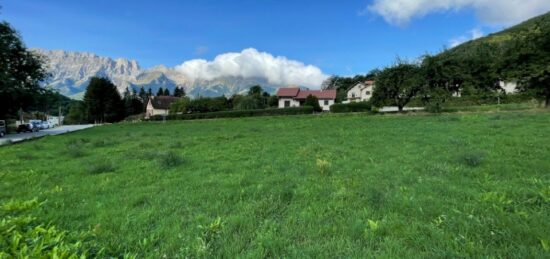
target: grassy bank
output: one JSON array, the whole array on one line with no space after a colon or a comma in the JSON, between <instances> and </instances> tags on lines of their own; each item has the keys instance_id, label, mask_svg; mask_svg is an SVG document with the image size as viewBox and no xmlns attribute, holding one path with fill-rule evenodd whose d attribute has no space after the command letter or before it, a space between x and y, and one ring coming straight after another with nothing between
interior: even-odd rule
<instances>
[{"instance_id":1,"label":"grassy bank","mask_svg":"<svg viewBox=\"0 0 550 259\"><path fill-rule=\"evenodd\" d=\"M40 221L53 223L60 228L72 231L92 231L99 243L111 253L131 252L141 257L272 257L295 257L299 258L387 256L394 257L550 257L550 159L550 112L507 112L488 114L459 114L400 116L374 116L360 115L275 117L110 125L7 147L0 148L0 201L37 199L45 202L34 214Z\"/></svg>"}]
</instances>

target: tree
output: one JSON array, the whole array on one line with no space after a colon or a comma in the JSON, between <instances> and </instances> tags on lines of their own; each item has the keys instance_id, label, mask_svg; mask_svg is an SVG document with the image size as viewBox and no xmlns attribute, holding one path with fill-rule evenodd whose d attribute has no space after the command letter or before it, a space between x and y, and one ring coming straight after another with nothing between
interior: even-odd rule
<instances>
[{"instance_id":1,"label":"tree","mask_svg":"<svg viewBox=\"0 0 550 259\"><path fill-rule=\"evenodd\" d=\"M147 98L147 94L144 89L143 87L140 87L139 93L138 95L140 99L144 102Z\"/></svg>"},{"instance_id":2,"label":"tree","mask_svg":"<svg viewBox=\"0 0 550 259\"><path fill-rule=\"evenodd\" d=\"M320 106L318 98L312 95L308 95L305 100L304 105L304 106L308 106L313 107L314 111L317 112L322 112L322 108Z\"/></svg>"},{"instance_id":3,"label":"tree","mask_svg":"<svg viewBox=\"0 0 550 259\"><path fill-rule=\"evenodd\" d=\"M44 89L40 87L40 82L46 79L48 75L45 69L43 58L37 54L27 49L15 29L7 22L0 22L0 118L9 114L15 115L20 108L25 109L35 101L35 97L44 93Z\"/></svg>"},{"instance_id":4,"label":"tree","mask_svg":"<svg viewBox=\"0 0 550 259\"><path fill-rule=\"evenodd\" d=\"M268 100L268 106L271 107L278 107L278 104L279 100L277 96L275 95L271 96L270 96Z\"/></svg>"},{"instance_id":5,"label":"tree","mask_svg":"<svg viewBox=\"0 0 550 259\"><path fill-rule=\"evenodd\" d=\"M189 108L191 101L188 97L181 97L181 98L171 104L170 109L170 114L176 114L181 113L186 114L189 110Z\"/></svg>"},{"instance_id":6,"label":"tree","mask_svg":"<svg viewBox=\"0 0 550 259\"><path fill-rule=\"evenodd\" d=\"M124 118L124 105L116 86L109 80L105 78L92 77L84 95L84 101L89 121L97 123L110 122L115 122Z\"/></svg>"},{"instance_id":7,"label":"tree","mask_svg":"<svg viewBox=\"0 0 550 259\"><path fill-rule=\"evenodd\" d=\"M163 95L166 96L170 96L170 91L167 87L166 89L164 89Z\"/></svg>"},{"instance_id":8,"label":"tree","mask_svg":"<svg viewBox=\"0 0 550 259\"><path fill-rule=\"evenodd\" d=\"M524 39L516 39L514 43L505 50L504 57L499 67L503 73L509 78L517 80L521 91L532 94L540 99L544 100L545 107L550 108L550 27L537 23L535 31L541 32L527 35Z\"/></svg>"},{"instance_id":9,"label":"tree","mask_svg":"<svg viewBox=\"0 0 550 259\"><path fill-rule=\"evenodd\" d=\"M164 89L161 87L159 87L158 92L157 90L156 96L163 96L164 94Z\"/></svg>"},{"instance_id":10,"label":"tree","mask_svg":"<svg viewBox=\"0 0 550 259\"><path fill-rule=\"evenodd\" d=\"M67 115L66 116L65 122L68 124L82 124L87 122L87 118L85 106L83 102L79 101L80 102L75 102L71 104Z\"/></svg>"},{"instance_id":11,"label":"tree","mask_svg":"<svg viewBox=\"0 0 550 259\"><path fill-rule=\"evenodd\" d=\"M393 66L382 70L377 77L376 86L373 93L372 101L375 106L380 107L387 105L397 106L400 112L405 106L422 88L423 84L423 78L421 69L419 65L407 63L400 60Z\"/></svg>"},{"instance_id":12,"label":"tree","mask_svg":"<svg viewBox=\"0 0 550 259\"><path fill-rule=\"evenodd\" d=\"M181 87L176 87L174 91L174 92L173 96L176 97L184 97L186 95L185 91L183 87L179 88Z\"/></svg>"},{"instance_id":13,"label":"tree","mask_svg":"<svg viewBox=\"0 0 550 259\"><path fill-rule=\"evenodd\" d=\"M150 88L148 88L147 97L148 98L152 97L153 96L152 89Z\"/></svg>"}]
</instances>

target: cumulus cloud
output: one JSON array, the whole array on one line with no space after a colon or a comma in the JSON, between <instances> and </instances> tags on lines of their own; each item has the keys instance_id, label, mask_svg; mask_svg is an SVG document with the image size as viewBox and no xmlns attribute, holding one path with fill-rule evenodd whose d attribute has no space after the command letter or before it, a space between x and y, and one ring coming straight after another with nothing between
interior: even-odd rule
<instances>
[{"instance_id":1,"label":"cumulus cloud","mask_svg":"<svg viewBox=\"0 0 550 259\"><path fill-rule=\"evenodd\" d=\"M457 11L464 9L473 9L481 21L490 25L511 25L544 13L550 10L550 0L375 0L371 5L367 7L367 10L382 16L388 22L395 25L403 25L408 23L411 19L424 16L430 13L437 12Z\"/></svg>"},{"instance_id":2,"label":"cumulus cloud","mask_svg":"<svg viewBox=\"0 0 550 259\"><path fill-rule=\"evenodd\" d=\"M474 40L483 37L484 35L483 31L480 29L474 29L470 31L469 32L467 35L463 35L459 37L451 39L449 42L449 46L452 48L453 48L467 41L472 40Z\"/></svg>"},{"instance_id":3,"label":"cumulus cloud","mask_svg":"<svg viewBox=\"0 0 550 259\"><path fill-rule=\"evenodd\" d=\"M319 87L328 76L323 73L319 68L311 65L306 65L298 61L290 60L288 58L280 56L276 56L250 48L237 53L227 53L219 55L212 61L201 59L190 60L180 65L176 66L176 70L182 73L188 78L192 80L211 80L219 77L223 77L264 78L271 84L278 85L296 85L315 88Z\"/></svg>"}]
</instances>

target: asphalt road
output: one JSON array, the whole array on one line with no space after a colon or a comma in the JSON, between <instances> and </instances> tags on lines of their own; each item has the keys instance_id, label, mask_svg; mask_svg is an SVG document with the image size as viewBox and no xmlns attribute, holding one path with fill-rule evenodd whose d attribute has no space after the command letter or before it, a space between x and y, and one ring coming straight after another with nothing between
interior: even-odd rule
<instances>
[{"instance_id":1,"label":"asphalt road","mask_svg":"<svg viewBox=\"0 0 550 259\"><path fill-rule=\"evenodd\" d=\"M87 125L67 125L50 129L42 130L38 132L28 133L20 133L8 134L1 138L0 137L0 142L10 141L13 142L18 142L36 137L40 137L48 135L58 135L89 128L95 126L92 124Z\"/></svg>"}]
</instances>

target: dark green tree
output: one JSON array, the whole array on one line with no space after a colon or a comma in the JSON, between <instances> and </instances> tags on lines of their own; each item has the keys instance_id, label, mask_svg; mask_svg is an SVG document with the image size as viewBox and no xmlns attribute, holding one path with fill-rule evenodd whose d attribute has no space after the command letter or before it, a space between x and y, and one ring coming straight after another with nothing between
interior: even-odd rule
<instances>
[{"instance_id":1,"label":"dark green tree","mask_svg":"<svg viewBox=\"0 0 550 259\"><path fill-rule=\"evenodd\" d=\"M322 112L322 109L319 103L319 102L318 98L312 95L310 95L306 97L304 104L304 106L309 106L313 107L314 111L317 112Z\"/></svg>"},{"instance_id":2,"label":"dark green tree","mask_svg":"<svg viewBox=\"0 0 550 259\"><path fill-rule=\"evenodd\" d=\"M159 87L158 92L157 90L156 96L163 96L164 94L164 89L161 87Z\"/></svg>"},{"instance_id":3,"label":"dark green tree","mask_svg":"<svg viewBox=\"0 0 550 259\"><path fill-rule=\"evenodd\" d=\"M173 96L176 97L182 97L186 96L186 95L185 91L183 87L176 87L174 91L174 92Z\"/></svg>"},{"instance_id":4,"label":"dark green tree","mask_svg":"<svg viewBox=\"0 0 550 259\"><path fill-rule=\"evenodd\" d=\"M167 88L165 89L164 90L163 95L166 96L170 96L170 92L168 88Z\"/></svg>"},{"instance_id":5,"label":"dark green tree","mask_svg":"<svg viewBox=\"0 0 550 259\"><path fill-rule=\"evenodd\" d=\"M403 111L403 109L410 101L422 88L424 83L423 75L420 65L408 63L398 60L396 64L381 71L377 77L376 86L371 100L373 104L378 107L382 107L386 105L397 106L399 111Z\"/></svg>"},{"instance_id":6,"label":"dark green tree","mask_svg":"<svg viewBox=\"0 0 550 259\"><path fill-rule=\"evenodd\" d=\"M147 94L144 89L143 87L140 87L139 93L138 95L141 100L144 101L147 99Z\"/></svg>"},{"instance_id":7,"label":"dark green tree","mask_svg":"<svg viewBox=\"0 0 550 259\"><path fill-rule=\"evenodd\" d=\"M124 109L124 104L116 87L109 79L104 78L92 77L84 95L84 101L89 121L97 123L112 122L116 122L122 120L125 114Z\"/></svg>"},{"instance_id":8,"label":"dark green tree","mask_svg":"<svg viewBox=\"0 0 550 259\"><path fill-rule=\"evenodd\" d=\"M150 88L148 88L147 94L147 98L149 98L153 96L152 89Z\"/></svg>"},{"instance_id":9,"label":"dark green tree","mask_svg":"<svg viewBox=\"0 0 550 259\"><path fill-rule=\"evenodd\" d=\"M40 86L40 82L44 81L48 75L43 64L44 62L42 57L28 50L25 46L16 30L7 22L0 22L0 117L4 117L7 115L15 115L19 109L25 109L34 103L35 97L44 93L44 89Z\"/></svg>"}]
</instances>

